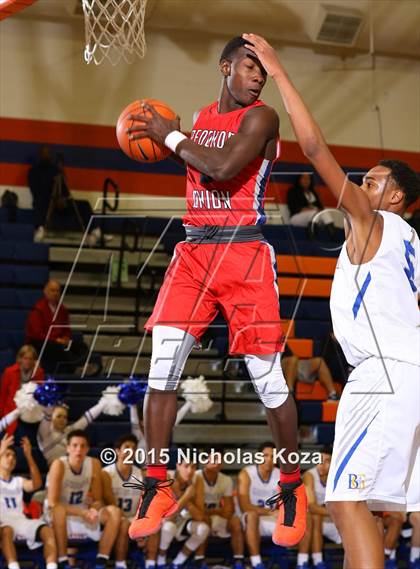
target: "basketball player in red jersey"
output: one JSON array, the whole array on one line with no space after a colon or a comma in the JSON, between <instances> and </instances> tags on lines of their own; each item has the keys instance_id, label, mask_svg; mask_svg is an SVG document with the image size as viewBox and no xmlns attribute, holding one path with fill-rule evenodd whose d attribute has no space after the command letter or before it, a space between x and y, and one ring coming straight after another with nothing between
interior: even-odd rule
<instances>
[{"instance_id":1,"label":"basketball player in red jersey","mask_svg":"<svg viewBox=\"0 0 420 569\"><path fill-rule=\"evenodd\" d=\"M279 506L278 522L273 535L273 542L286 546L297 544L304 535L306 519L306 496L299 469L288 461L289 454L297 451L297 420L295 402L289 394L279 361L284 340L281 327L274 252L261 233L260 226L265 220L263 200L273 162L279 155L279 119L275 111L258 99L266 81L266 73L255 55L244 47L245 41L238 37L228 43L220 56L222 87L219 100L197 112L190 140L179 131L179 121L162 118L151 106L143 105L147 113L130 117L137 123L128 132L132 140L148 137L167 146L187 164L187 213L184 219L187 240L177 245L152 315L146 324L146 329L153 332L153 347L148 393L145 402L145 428L149 459L145 481L140 487L143 491L136 518L128 530L133 540L159 530L163 518L172 514L177 506L167 481L163 457L169 443L177 408L176 389L189 353L220 309L229 327L230 355L243 354L256 391L266 407L267 417L278 449L285 448L278 493L269 502Z\"/></svg>"}]
</instances>

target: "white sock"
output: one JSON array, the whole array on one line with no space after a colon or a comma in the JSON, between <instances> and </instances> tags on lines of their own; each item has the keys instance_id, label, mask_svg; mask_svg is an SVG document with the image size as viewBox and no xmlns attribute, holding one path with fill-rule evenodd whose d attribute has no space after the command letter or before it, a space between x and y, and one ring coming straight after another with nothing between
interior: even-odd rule
<instances>
[{"instance_id":1,"label":"white sock","mask_svg":"<svg viewBox=\"0 0 420 569\"><path fill-rule=\"evenodd\" d=\"M8 564L8 569L20 569L20 566L18 562L16 561L14 562L12 562Z\"/></svg>"},{"instance_id":2,"label":"white sock","mask_svg":"<svg viewBox=\"0 0 420 569\"><path fill-rule=\"evenodd\" d=\"M46 569L57 569L57 563L54 562L50 562L46 564Z\"/></svg>"},{"instance_id":3,"label":"white sock","mask_svg":"<svg viewBox=\"0 0 420 569\"><path fill-rule=\"evenodd\" d=\"M58 557L58 563L67 562L68 562L68 558L66 554L65 556Z\"/></svg>"},{"instance_id":4,"label":"white sock","mask_svg":"<svg viewBox=\"0 0 420 569\"><path fill-rule=\"evenodd\" d=\"M127 569L127 562L124 560L120 561L116 561L115 564L115 569Z\"/></svg>"},{"instance_id":5,"label":"white sock","mask_svg":"<svg viewBox=\"0 0 420 569\"><path fill-rule=\"evenodd\" d=\"M145 565L146 569L154 568L156 564L155 560L147 559L145 563Z\"/></svg>"},{"instance_id":6,"label":"white sock","mask_svg":"<svg viewBox=\"0 0 420 569\"><path fill-rule=\"evenodd\" d=\"M323 560L323 556L322 552L318 552L320 553L312 553L312 556L313 564L316 565L319 563L321 563Z\"/></svg>"},{"instance_id":7,"label":"white sock","mask_svg":"<svg viewBox=\"0 0 420 569\"><path fill-rule=\"evenodd\" d=\"M206 558L202 555L196 555L194 558L195 561L202 561Z\"/></svg>"},{"instance_id":8,"label":"white sock","mask_svg":"<svg viewBox=\"0 0 420 569\"><path fill-rule=\"evenodd\" d=\"M181 550L177 555L173 561L173 564L176 565L180 565L184 563L187 559L188 557L188 555L186 554Z\"/></svg>"},{"instance_id":9,"label":"white sock","mask_svg":"<svg viewBox=\"0 0 420 569\"><path fill-rule=\"evenodd\" d=\"M297 565L303 565L304 563L308 563L309 559L309 554L307 553L298 553L297 560Z\"/></svg>"},{"instance_id":10,"label":"white sock","mask_svg":"<svg viewBox=\"0 0 420 569\"><path fill-rule=\"evenodd\" d=\"M390 549L384 548L384 553L386 557L390 558L390 557L392 550Z\"/></svg>"},{"instance_id":11,"label":"white sock","mask_svg":"<svg viewBox=\"0 0 420 569\"><path fill-rule=\"evenodd\" d=\"M159 554L157 558L157 565L165 565L166 563L166 554L163 555Z\"/></svg>"},{"instance_id":12,"label":"white sock","mask_svg":"<svg viewBox=\"0 0 420 569\"><path fill-rule=\"evenodd\" d=\"M253 567L254 567L259 564L262 563L262 560L260 555L252 555L254 556L250 556L250 560Z\"/></svg>"},{"instance_id":13,"label":"white sock","mask_svg":"<svg viewBox=\"0 0 420 569\"><path fill-rule=\"evenodd\" d=\"M413 547L413 545L410 549L410 562L413 562L420 558L420 547Z\"/></svg>"}]
</instances>

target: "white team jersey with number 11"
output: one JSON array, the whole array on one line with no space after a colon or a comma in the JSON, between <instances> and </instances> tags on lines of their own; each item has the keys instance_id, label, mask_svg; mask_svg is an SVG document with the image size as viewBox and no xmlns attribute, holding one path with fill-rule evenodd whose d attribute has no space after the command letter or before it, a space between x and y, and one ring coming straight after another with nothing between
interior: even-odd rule
<instances>
[{"instance_id":1,"label":"white team jersey with number 11","mask_svg":"<svg viewBox=\"0 0 420 569\"><path fill-rule=\"evenodd\" d=\"M360 265L351 265L345 244L338 259L332 289L330 303L334 333L343 350L347 360L352 366L356 366L369 357L388 358L420 366L420 324L418 304L418 292L420 288L420 249L419 238L415 230L398 215L384 211L378 211L383 218L383 235L378 251L372 260Z\"/></svg>"}]
</instances>

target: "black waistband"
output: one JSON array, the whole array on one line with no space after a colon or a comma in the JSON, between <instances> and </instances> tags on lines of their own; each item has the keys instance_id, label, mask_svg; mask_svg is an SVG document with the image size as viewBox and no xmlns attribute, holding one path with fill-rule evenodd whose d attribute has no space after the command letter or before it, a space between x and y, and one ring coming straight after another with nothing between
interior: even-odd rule
<instances>
[{"instance_id":1,"label":"black waistband","mask_svg":"<svg viewBox=\"0 0 420 569\"><path fill-rule=\"evenodd\" d=\"M190 226L185 226L186 236L186 241L199 244L230 243L249 242L263 240L264 236L259 226L215 226L208 225L200 227Z\"/></svg>"}]
</instances>

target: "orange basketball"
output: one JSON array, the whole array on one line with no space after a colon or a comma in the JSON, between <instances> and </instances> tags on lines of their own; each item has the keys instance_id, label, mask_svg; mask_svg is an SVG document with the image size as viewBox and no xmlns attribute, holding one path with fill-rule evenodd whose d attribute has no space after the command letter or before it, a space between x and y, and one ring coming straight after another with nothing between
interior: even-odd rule
<instances>
[{"instance_id":1,"label":"orange basketball","mask_svg":"<svg viewBox=\"0 0 420 569\"><path fill-rule=\"evenodd\" d=\"M136 124L134 120L127 118L131 115L141 115L150 116L150 112L148 113L142 108L142 103L146 103L154 107L157 112L164 117L171 119L177 118L175 112L163 102L153 99L144 99L135 101L128 105L121 113L117 122L116 133L119 144L124 153L132 159L140 162L149 163L157 162L166 158L170 155L171 150L149 138L134 140L130 140L126 130Z\"/></svg>"}]
</instances>

